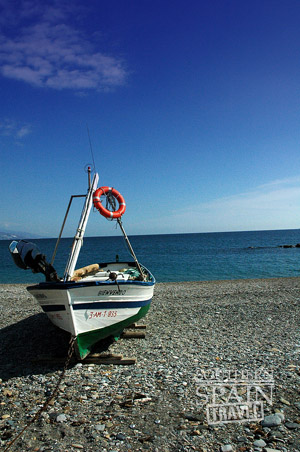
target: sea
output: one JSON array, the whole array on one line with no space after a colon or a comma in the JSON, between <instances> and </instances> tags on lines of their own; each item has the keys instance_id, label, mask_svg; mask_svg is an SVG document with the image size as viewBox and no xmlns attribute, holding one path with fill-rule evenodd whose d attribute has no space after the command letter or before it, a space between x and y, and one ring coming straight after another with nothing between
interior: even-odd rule
<instances>
[{"instance_id":1,"label":"sea","mask_svg":"<svg viewBox=\"0 0 300 452\"><path fill-rule=\"evenodd\" d=\"M206 281L263 278L288 277L300 276L300 247L295 247L300 241L300 228L291 230L274 230L239 232L202 233L147 235L128 236L132 245L138 260L152 272L158 282ZM131 260L124 237L85 237L76 268L95 263L115 261L117 255L120 261ZM40 274L34 274L29 270L19 269L14 263L8 248L11 240L0 240L0 260L1 264L0 283L37 283L44 280L44 276ZM69 238L63 238L60 243L54 264L59 276L63 275L73 239ZM50 262L56 243L56 239L31 239Z\"/></svg>"}]
</instances>

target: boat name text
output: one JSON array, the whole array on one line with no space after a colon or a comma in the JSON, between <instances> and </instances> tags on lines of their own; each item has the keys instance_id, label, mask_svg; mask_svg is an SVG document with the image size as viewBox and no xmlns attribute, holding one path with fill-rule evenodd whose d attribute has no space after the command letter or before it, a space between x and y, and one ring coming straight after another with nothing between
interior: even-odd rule
<instances>
[{"instance_id":1,"label":"boat name text","mask_svg":"<svg viewBox=\"0 0 300 452\"><path fill-rule=\"evenodd\" d=\"M126 290L122 290L112 289L109 290L107 289L103 290L101 290L98 292L98 296L105 295L124 295L126 294Z\"/></svg>"}]
</instances>

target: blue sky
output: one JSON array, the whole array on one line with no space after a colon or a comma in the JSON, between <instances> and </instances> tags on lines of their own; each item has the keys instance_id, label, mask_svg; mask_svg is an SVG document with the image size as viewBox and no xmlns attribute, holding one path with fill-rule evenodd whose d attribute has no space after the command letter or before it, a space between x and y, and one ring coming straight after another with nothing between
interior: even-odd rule
<instances>
[{"instance_id":1,"label":"blue sky","mask_svg":"<svg viewBox=\"0 0 300 452\"><path fill-rule=\"evenodd\" d=\"M91 162L87 125L90 133L97 171L100 175L100 185L112 185L124 195L128 208L122 220L129 234L174 233L296 228L300 227L300 102L300 2L290 0L164 1L149 0L72 1L0 0L0 118L1 186L0 231L25 231L48 237L57 236L70 195L86 192L85 165ZM115 226L94 212L88 227L87 235L114 235ZM72 211L76 219L67 224L66 235L73 235L80 203Z\"/></svg>"}]
</instances>

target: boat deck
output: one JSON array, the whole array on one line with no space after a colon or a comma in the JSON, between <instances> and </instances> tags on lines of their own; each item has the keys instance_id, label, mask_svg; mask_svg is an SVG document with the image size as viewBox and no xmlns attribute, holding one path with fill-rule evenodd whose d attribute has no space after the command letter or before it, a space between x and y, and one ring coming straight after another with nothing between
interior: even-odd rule
<instances>
[{"instance_id":1,"label":"boat deck","mask_svg":"<svg viewBox=\"0 0 300 452\"><path fill-rule=\"evenodd\" d=\"M75 270L71 279L71 281L81 281L83 280L87 282L90 281L104 281L109 280L118 282L125 281L143 280L139 271L136 266L135 262L114 262L110 263L106 263L94 264ZM153 280L153 276L151 274L146 268L142 266L144 281L148 282Z\"/></svg>"}]
</instances>

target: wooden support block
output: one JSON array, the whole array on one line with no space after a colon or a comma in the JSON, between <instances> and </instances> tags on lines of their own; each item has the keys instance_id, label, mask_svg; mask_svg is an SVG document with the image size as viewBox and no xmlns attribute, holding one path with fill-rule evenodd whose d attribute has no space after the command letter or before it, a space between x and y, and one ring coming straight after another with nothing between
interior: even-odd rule
<instances>
[{"instance_id":1,"label":"wooden support block","mask_svg":"<svg viewBox=\"0 0 300 452\"><path fill-rule=\"evenodd\" d=\"M111 358L118 359L122 359L123 357L123 355L122 354L106 353L90 353L88 356L88 358L96 358L107 359Z\"/></svg>"},{"instance_id":2,"label":"wooden support block","mask_svg":"<svg viewBox=\"0 0 300 452\"><path fill-rule=\"evenodd\" d=\"M84 364L104 364L109 365L107 364L120 365L131 365L136 364L136 358L129 358L125 357L121 359L113 358L91 358L88 356L81 362Z\"/></svg>"},{"instance_id":3,"label":"wooden support block","mask_svg":"<svg viewBox=\"0 0 300 452\"><path fill-rule=\"evenodd\" d=\"M112 354L108 355L102 355L98 353L88 355L84 360L78 361L84 364L104 364L109 365L107 364L122 365L129 365L136 364L136 358L123 357L123 355ZM32 361L34 362L40 363L59 364L65 364L65 358L58 357L46 355L40 355ZM76 361L75 358L71 358L71 362L73 365Z\"/></svg>"},{"instance_id":4,"label":"wooden support block","mask_svg":"<svg viewBox=\"0 0 300 452\"><path fill-rule=\"evenodd\" d=\"M146 335L145 332L139 331L124 331L121 336L121 338L145 338Z\"/></svg>"},{"instance_id":5,"label":"wooden support block","mask_svg":"<svg viewBox=\"0 0 300 452\"><path fill-rule=\"evenodd\" d=\"M146 329L147 325L143 324L140 324L134 323L130 325L126 328L142 329Z\"/></svg>"}]
</instances>

